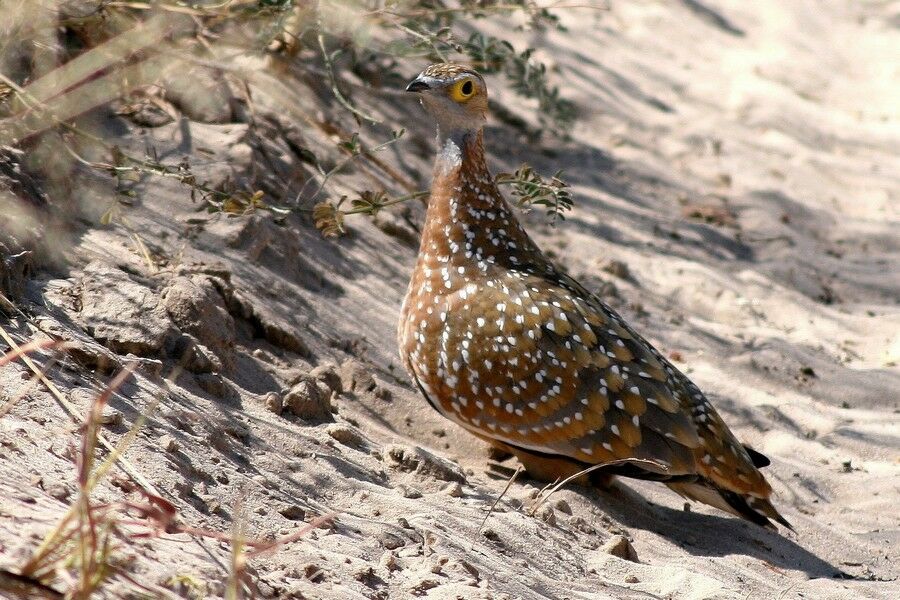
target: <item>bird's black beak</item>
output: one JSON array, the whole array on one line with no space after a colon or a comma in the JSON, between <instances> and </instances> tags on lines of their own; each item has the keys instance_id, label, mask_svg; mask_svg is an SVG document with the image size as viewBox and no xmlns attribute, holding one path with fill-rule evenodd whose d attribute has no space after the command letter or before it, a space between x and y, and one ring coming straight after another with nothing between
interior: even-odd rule
<instances>
[{"instance_id":1,"label":"bird's black beak","mask_svg":"<svg viewBox=\"0 0 900 600\"><path fill-rule=\"evenodd\" d=\"M430 89L429 84L421 78L417 78L410 82L406 88L406 92L422 92Z\"/></svg>"}]
</instances>

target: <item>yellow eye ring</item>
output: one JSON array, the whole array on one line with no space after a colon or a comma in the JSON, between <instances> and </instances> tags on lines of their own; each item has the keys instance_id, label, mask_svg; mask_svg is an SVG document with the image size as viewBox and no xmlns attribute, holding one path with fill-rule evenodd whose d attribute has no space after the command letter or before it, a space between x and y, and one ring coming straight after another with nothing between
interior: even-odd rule
<instances>
[{"instance_id":1,"label":"yellow eye ring","mask_svg":"<svg viewBox=\"0 0 900 600\"><path fill-rule=\"evenodd\" d=\"M455 83L450 90L450 96L453 101L460 103L465 102L473 96L475 92L475 82L470 78L465 78Z\"/></svg>"}]
</instances>

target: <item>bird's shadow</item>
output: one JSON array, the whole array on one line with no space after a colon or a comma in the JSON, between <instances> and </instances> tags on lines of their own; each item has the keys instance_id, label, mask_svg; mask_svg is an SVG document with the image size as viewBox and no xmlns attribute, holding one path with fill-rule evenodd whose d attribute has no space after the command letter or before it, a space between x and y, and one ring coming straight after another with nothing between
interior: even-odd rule
<instances>
[{"instance_id":1,"label":"bird's shadow","mask_svg":"<svg viewBox=\"0 0 900 600\"><path fill-rule=\"evenodd\" d=\"M571 490L583 495L611 517L626 527L648 531L663 536L694 556L719 557L737 554L755 558L779 568L802 571L810 578L853 578L804 548L788 536L795 535L783 529L776 532L730 516L720 516L675 509L651 502L621 481L615 481L606 489L572 487Z\"/></svg>"}]
</instances>

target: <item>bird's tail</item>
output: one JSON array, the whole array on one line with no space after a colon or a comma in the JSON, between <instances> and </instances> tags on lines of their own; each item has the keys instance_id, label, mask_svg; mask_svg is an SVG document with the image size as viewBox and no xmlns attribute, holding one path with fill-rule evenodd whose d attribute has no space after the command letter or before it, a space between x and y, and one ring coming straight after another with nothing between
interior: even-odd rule
<instances>
[{"instance_id":1,"label":"bird's tail","mask_svg":"<svg viewBox=\"0 0 900 600\"><path fill-rule=\"evenodd\" d=\"M695 482L666 482L669 487L684 497L703 503L733 514L770 529L776 529L770 519L793 531L793 527L777 510L767 498L744 494L723 488L710 481L701 479Z\"/></svg>"}]
</instances>

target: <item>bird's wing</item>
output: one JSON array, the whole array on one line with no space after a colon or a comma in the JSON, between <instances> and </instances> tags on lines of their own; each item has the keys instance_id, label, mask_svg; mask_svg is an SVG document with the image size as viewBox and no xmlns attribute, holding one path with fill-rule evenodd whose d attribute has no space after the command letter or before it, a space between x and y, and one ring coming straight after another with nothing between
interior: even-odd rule
<instances>
[{"instance_id":1,"label":"bird's wing","mask_svg":"<svg viewBox=\"0 0 900 600\"><path fill-rule=\"evenodd\" d=\"M488 286L456 300L449 313L444 348L463 348L461 361L450 361L439 398L452 398L442 412L472 430L523 449L569 457L591 465L634 458L653 461L672 474L695 474L695 449L702 445L695 425L683 406L685 390L673 383L669 367L648 344L626 327L614 312L578 287L554 284L537 275L519 272L506 272Z\"/></svg>"},{"instance_id":2,"label":"bird's wing","mask_svg":"<svg viewBox=\"0 0 900 600\"><path fill-rule=\"evenodd\" d=\"M737 492L768 496L770 488L747 451L737 440L702 392L648 342L631 328L616 312L569 277L551 272L543 277L544 282L554 284L542 287L548 298L537 300L549 303L554 310L552 331L546 331L550 320L543 324L545 350L574 347L573 336L581 329L590 331L588 350L597 369L577 372L578 385L590 387L599 376L607 389L607 429L601 430L600 447L613 446L613 456L621 460L628 451L633 457L659 460L670 465L675 473L690 469L721 487ZM597 365L597 355L608 358L610 365ZM563 311L571 327L558 325ZM617 425L618 434L610 429L612 424Z\"/></svg>"}]
</instances>

